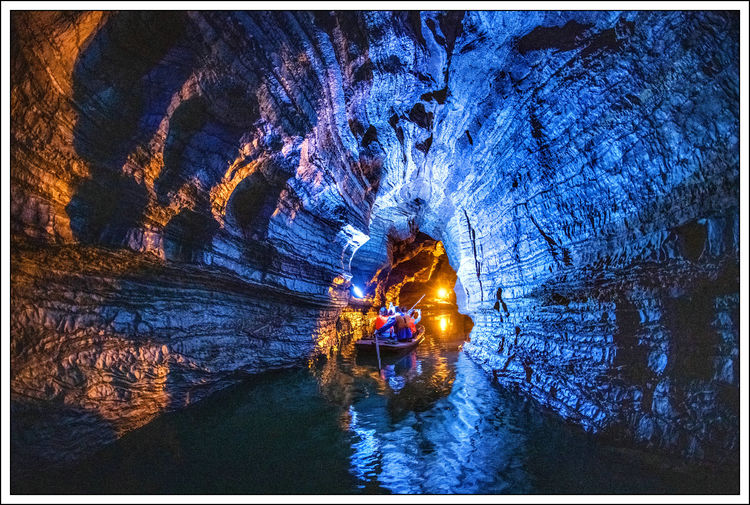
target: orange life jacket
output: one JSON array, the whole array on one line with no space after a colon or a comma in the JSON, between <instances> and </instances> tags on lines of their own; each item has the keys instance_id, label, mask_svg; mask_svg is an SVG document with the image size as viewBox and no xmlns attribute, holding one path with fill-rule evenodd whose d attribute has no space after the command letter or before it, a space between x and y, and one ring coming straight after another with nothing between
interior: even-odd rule
<instances>
[{"instance_id":1,"label":"orange life jacket","mask_svg":"<svg viewBox=\"0 0 750 505\"><path fill-rule=\"evenodd\" d=\"M379 329L386 323L388 319L386 316L378 315L375 320L375 329Z\"/></svg>"}]
</instances>

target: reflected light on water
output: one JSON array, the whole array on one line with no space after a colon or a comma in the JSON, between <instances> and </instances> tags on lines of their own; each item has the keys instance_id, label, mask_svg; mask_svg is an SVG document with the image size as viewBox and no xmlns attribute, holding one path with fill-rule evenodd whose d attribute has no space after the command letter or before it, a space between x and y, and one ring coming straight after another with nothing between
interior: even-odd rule
<instances>
[{"instance_id":1,"label":"reflected light on water","mask_svg":"<svg viewBox=\"0 0 750 505\"><path fill-rule=\"evenodd\" d=\"M339 346L337 352L310 359L307 370L298 369L259 375L244 383L125 435L93 459L46 474L30 476L24 488L51 494L210 494L220 490L229 494L343 494L347 493L464 494L670 494L677 491L681 494L729 493L738 473L720 475L719 483L697 471L671 473L634 454L632 458L619 450L593 443L588 435L547 414L512 391L498 388L492 377L457 348L464 341L466 326L459 313L424 313L425 340L404 356L383 357L380 370L376 356L361 356L354 344L368 329L371 317L351 312L334 325L321 325L313 334ZM167 367L157 382L166 388Z\"/></svg>"},{"instance_id":2,"label":"reflected light on water","mask_svg":"<svg viewBox=\"0 0 750 505\"><path fill-rule=\"evenodd\" d=\"M458 356L455 351L445 352L464 337L454 333L452 314L441 313L435 314L426 313L422 323L426 326L426 340L412 352L384 363L379 371L374 363L369 366L344 359L339 362L338 386L357 387L360 391L352 395L336 395L340 398L348 397L345 428L352 436L349 472L359 480L358 488L387 490L396 493L418 493L436 489L442 492L476 490L475 486L456 477L454 473L468 472L469 481L481 480L477 475L478 469L467 469L465 460L476 457L470 441L478 422L477 409L463 396L463 387L454 401L453 385L456 375L455 363ZM360 385L341 380L348 375L356 377ZM433 428L424 431L421 426Z\"/></svg>"},{"instance_id":3,"label":"reflected light on water","mask_svg":"<svg viewBox=\"0 0 750 505\"><path fill-rule=\"evenodd\" d=\"M349 428L355 435L358 440L353 442L352 447L353 453L350 460L352 473L362 482L371 482L377 480L377 472L375 469L379 465L381 457L379 449L379 442L377 438L375 429L365 429L359 426L357 410L351 405L348 412L350 420L349 424ZM366 486L361 484L358 487L362 488Z\"/></svg>"},{"instance_id":4,"label":"reflected light on water","mask_svg":"<svg viewBox=\"0 0 750 505\"><path fill-rule=\"evenodd\" d=\"M407 378L402 376L390 377L391 382L395 377L406 383L399 391L393 390L394 396L377 396L364 399L348 407L349 430L352 435L350 463L350 471L359 481L359 488L376 486L394 493L474 493L482 491L501 492L509 488L525 491L528 479L517 461L523 458L525 437L514 429L499 428L493 421L502 407L489 381L480 369L464 356L459 356L457 362L452 360L450 368L457 366L456 382L443 395L428 404L415 404L396 419L392 415L393 401L404 393L409 386Z\"/></svg>"},{"instance_id":5,"label":"reflected light on water","mask_svg":"<svg viewBox=\"0 0 750 505\"><path fill-rule=\"evenodd\" d=\"M515 475L516 471L507 469L523 440L509 432L497 437L497 426L491 422L499 405L491 383L482 370L456 351L464 333L456 330L458 314L426 312L422 321L426 328L425 341L406 355L393 357L381 356L382 365L379 370L376 358L360 354L353 345L360 332L341 347L341 354L310 370L318 378L320 390L327 399L341 406L345 414L339 418L339 427L350 434L349 473L358 481L357 486L370 492L415 493L433 492L444 493L490 491L496 492L511 486L515 489L525 489L526 480ZM351 324L352 330L368 325Z\"/></svg>"}]
</instances>

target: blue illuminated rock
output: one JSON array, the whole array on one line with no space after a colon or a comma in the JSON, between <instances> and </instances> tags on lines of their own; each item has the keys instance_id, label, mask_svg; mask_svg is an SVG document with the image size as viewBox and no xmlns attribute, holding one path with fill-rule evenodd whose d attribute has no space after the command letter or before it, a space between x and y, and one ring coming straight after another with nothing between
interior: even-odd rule
<instances>
[{"instance_id":1,"label":"blue illuminated rock","mask_svg":"<svg viewBox=\"0 0 750 505\"><path fill-rule=\"evenodd\" d=\"M144 424L161 412L185 406L238 379L235 374L297 364L336 345L338 313L347 304L351 282L364 286L392 260L391 244L424 233L442 242L458 277L454 291L460 308L476 324L464 351L504 386L514 388L589 430L711 462L733 461L737 458L739 393L739 17L731 12L293 12L127 12L118 13L16 13L12 16L11 107L11 229L12 233L11 384L14 432L45 459L73 455Z\"/></svg>"}]
</instances>

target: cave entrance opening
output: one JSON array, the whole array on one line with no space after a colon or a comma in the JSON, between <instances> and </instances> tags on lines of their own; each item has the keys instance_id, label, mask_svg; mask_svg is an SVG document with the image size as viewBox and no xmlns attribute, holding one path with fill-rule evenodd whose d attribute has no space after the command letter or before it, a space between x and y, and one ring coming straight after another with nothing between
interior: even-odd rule
<instances>
[{"instance_id":1,"label":"cave entrance opening","mask_svg":"<svg viewBox=\"0 0 750 505\"><path fill-rule=\"evenodd\" d=\"M422 309L424 325L443 334L449 332L466 336L474 325L470 317L459 313L455 289L457 278L456 272L451 265L443 243L420 231L417 231L408 238L400 240L391 237L386 241L388 261L376 271L362 289L365 297L363 303L372 304L372 309L376 310L391 303L409 308L418 302L417 308Z\"/></svg>"}]
</instances>

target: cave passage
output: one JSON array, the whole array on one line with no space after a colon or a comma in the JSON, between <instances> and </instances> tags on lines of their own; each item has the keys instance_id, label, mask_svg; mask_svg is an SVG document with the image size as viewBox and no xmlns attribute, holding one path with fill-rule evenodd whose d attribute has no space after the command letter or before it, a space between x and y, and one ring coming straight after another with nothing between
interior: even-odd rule
<instances>
[{"instance_id":1,"label":"cave passage","mask_svg":"<svg viewBox=\"0 0 750 505\"><path fill-rule=\"evenodd\" d=\"M673 459L652 460L604 443L500 385L462 352L473 324L470 318L458 312L453 287L457 278L441 242L417 231L412 238L388 243L390 262L381 268L366 285L367 298L354 298L338 318L334 338L341 344L328 353L312 355L304 367L258 374L181 411L166 414L79 462L43 469L16 468L12 485L15 493L76 494L141 494L145 493L230 494L360 494L383 493L418 494L520 494L605 494L628 493L635 488L644 493L720 493L732 488L735 475L684 464L679 471L670 470ZM371 332L375 310L389 302L411 307L422 295L424 342L411 351L383 356L380 364L373 355L354 348L357 341Z\"/></svg>"},{"instance_id":2,"label":"cave passage","mask_svg":"<svg viewBox=\"0 0 750 505\"><path fill-rule=\"evenodd\" d=\"M387 245L387 256L389 260L377 270L373 276L363 285L362 296L354 296L352 300L356 305L371 305L376 310L380 307L387 307L390 303L408 308L414 306L430 312L447 312L458 313L455 289L457 282L457 275L450 262L443 243L416 229L411 236L403 240L390 239ZM466 316L467 334L473 324L470 317ZM352 263L352 271L358 271L356 255Z\"/></svg>"},{"instance_id":3,"label":"cave passage","mask_svg":"<svg viewBox=\"0 0 750 505\"><path fill-rule=\"evenodd\" d=\"M592 492L736 492L740 461L741 381L748 354L740 333L740 238L748 233L740 205L740 10L506 11L61 11L13 9L10 13L10 223L9 400L13 490L212 492ZM376 364L355 347L370 332L377 310L391 302L408 308L420 299L426 338L415 348Z\"/></svg>"}]
</instances>

